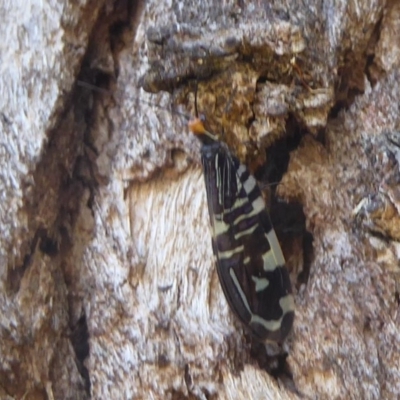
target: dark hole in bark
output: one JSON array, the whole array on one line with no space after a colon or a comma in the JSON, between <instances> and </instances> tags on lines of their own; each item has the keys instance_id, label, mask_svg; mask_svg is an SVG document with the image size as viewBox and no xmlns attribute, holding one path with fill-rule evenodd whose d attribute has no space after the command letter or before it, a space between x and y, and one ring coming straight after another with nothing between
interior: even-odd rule
<instances>
[{"instance_id":1,"label":"dark hole in bark","mask_svg":"<svg viewBox=\"0 0 400 400\"><path fill-rule=\"evenodd\" d=\"M48 255L49 256L54 256L58 253L59 249L59 245L57 241L49 236L47 231L43 228L40 233L40 238L39 247L40 251Z\"/></svg>"},{"instance_id":2,"label":"dark hole in bark","mask_svg":"<svg viewBox=\"0 0 400 400\"><path fill-rule=\"evenodd\" d=\"M83 362L88 355L90 351L89 344L89 335L86 318L86 314L83 314L76 323L71 329L70 339L76 355L77 361L77 365L79 372L83 378L85 383L85 389L88 394L90 394L90 380L89 373Z\"/></svg>"},{"instance_id":3,"label":"dark hole in bark","mask_svg":"<svg viewBox=\"0 0 400 400\"><path fill-rule=\"evenodd\" d=\"M298 391L293 380L293 375L290 366L287 361L288 353L284 351L279 346L261 343L253 340L251 344L250 356L256 360L259 367L264 370L275 379L280 382L289 390L297 394Z\"/></svg>"},{"instance_id":4,"label":"dark hole in bark","mask_svg":"<svg viewBox=\"0 0 400 400\"><path fill-rule=\"evenodd\" d=\"M306 230L305 223L306 221L302 204L298 202L284 202L275 195L276 187L287 170L290 157L290 152L294 150L299 146L301 139L306 132L294 118L290 116L287 122L286 129L287 135L283 138L277 141L267 149L267 163L254 173L258 181L271 187L271 192L269 210L271 221L282 247L286 259L293 258L291 252L296 251L296 242L301 244L302 250L302 254L298 255L294 255L297 260L301 259L296 266L288 265L289 271L295 273L296 277L296 286L307 282L311 263L313 259L313 237L311 233Z\"/></svg>"}]
</instances>

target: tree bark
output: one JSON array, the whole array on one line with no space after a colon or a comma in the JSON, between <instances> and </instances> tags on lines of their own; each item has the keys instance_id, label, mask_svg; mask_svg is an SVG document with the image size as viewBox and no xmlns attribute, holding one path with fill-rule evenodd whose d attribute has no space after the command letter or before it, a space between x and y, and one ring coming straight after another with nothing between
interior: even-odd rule
<instances>
[{"instance_id":1,"label":"tree bark","mask_svg":"<svg viewBox=\"0 0 400 400\"><path fill-rule=\"evenodd\" d=\"M0 399L107 399L189 398L210 399L359 399L394 399L400 397L399 266L399 202L400 6L398 2L295 2L214 2L185 0L172 5L162 2L126 2L46 3L2 6L3 25L0 132L1 186ZM194 98L199 109L211 127L241 160L263 178L273 168L268 180L280 179L272 194L271 211L291 275L297 314L292 333L282 346L261 345L253 340L231 313L220 286L214 264L206 197L197 141L188 132L184 115L195 113Z\"/></svg>"}]
</instances>

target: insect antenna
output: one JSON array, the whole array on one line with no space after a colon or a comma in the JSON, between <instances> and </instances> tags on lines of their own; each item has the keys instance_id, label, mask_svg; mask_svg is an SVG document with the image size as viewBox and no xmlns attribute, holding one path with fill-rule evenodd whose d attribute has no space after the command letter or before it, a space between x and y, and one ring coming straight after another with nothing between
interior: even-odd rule
<instances>
[{"instance_id":1,"label":"insect antenna","mask_svg":"<svg viewBox=\"0 0 400 400\"><path fill-rule=\"evenodd\" d=\"M190 115L186 114L175 109L168 109L157 104L140 98L140 102L149 106L157 108L161 110L171 112L171 113L179 116L185 119L185 122L188 123L192 118ZM77 80L77 85L84 88L100 93L108 95L112 95L113 93L112 91L105 89L87 82L81 80ZM132 98L138 98L136 97L132 96L134 97Z\"/></svg>"},{"instance_id":2,"label":"insect antenna","mask_svg":"<svg viewBox=\"0 0 400 400\"><path fill-rule=\"evenodd\" d=\"M198 83L196 79L195 94L194 92L195 97L194 95L194 99L195 115L197 119L199 117L198 110L197 96L198 92Z\"/></svg>"}]
</instances>

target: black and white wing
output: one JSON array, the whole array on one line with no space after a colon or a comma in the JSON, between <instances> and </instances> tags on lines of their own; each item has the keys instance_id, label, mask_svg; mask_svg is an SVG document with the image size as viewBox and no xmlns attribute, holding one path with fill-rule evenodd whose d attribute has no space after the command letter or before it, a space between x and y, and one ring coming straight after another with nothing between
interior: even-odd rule
<instances>
[{"instance_id":1,"label":"black and white wing","mask_svg":"<svg viewBox=\"0 0 400 400\"><path fill-rule=\"evenodd\" d=\"M247 168L233 155L223 143L216 141L202 146L202 160L213 239L212 238L213 249L216 259L219 278L225 295L232 310L249 330L260 340L283 341L290 331L294 318L294 303L289 276L280 246L266 210L264 201L256 181Z\"/></svg>"}]
</instances>

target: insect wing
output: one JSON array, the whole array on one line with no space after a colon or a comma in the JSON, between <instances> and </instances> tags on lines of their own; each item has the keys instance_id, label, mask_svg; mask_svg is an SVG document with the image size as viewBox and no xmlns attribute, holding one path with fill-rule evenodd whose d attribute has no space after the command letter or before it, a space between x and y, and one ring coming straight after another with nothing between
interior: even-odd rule
<instances>
[{"instance_id":1,"label":"insect wing","mask_svg":"<svg viewBox=\"0 0 400 400\"><path fill-rule=\"evenodd\" d=\"M217 142L202 146L202 161L205 179L209 212L213 237L212 242L217 264L217 269L222 288L232 310L259 340L283 341L291 329L294 317L294 304L289 277L282 252L265 207L265 203L255 179L222 142Z\"/></svg>"}]
</instances>

